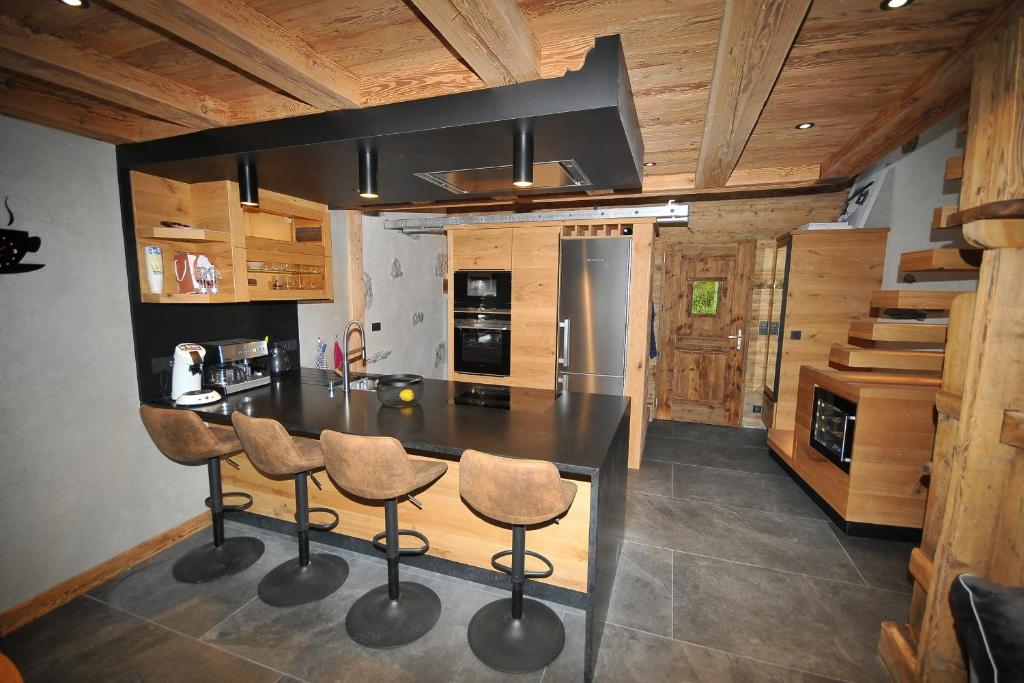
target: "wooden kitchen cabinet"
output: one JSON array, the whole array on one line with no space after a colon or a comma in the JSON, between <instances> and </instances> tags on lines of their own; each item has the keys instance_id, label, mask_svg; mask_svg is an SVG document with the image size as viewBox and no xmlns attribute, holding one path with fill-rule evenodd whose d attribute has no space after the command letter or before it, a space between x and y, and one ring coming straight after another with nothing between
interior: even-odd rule
<instances>
[{"instance_id":1,"label":"wooden kitchen cabinet","mask_svg":"<svg viewBox=\"0 0 1024 683\"><path fill-rule=\"evenodd\" d=\"M862 228L825 230L796 230L778 238L772 303L769 321L769 338L763 401L762 421L769 430L768 440L786 457L792 457L792 448L800 370L802 366L825 368L829 366L829 354L833 343L846 343L851 319L869 315L871 295L880 288L889 228Z\"/></svg>"},{"instance_id":2,"label":"wooden kitchen cabinet","mask_svg":"<svg viewBox=\"0 0 1024 683\"><path fill-rule=\"evenodd\" d=\"M473 228L451 230L450 257L451 271L462 270L512 270L513 228Z\"/></svg>"},{"instance_id":3,"label":"wooden kitchen cabinet","mask_svg":"<svg viewBox=\"0 0 1024 683\"><path fill-rule=\"evenodd\" d=\"M325 205L265 190L260 192L260 207L241 207L237 183L225 180L191 184L134 171L131 175L134 229L141 300L145 303L223 303L268 300L333 300L333 289L330 215ZM219 272L216 293L179 293L174 258L184 254L205 255ZM162 293L152 293L147 282L146 250L148 246L160 247L163 272ZM167 227L161 222L173 222L190 227Z\"/></svg>"}]
</instances>

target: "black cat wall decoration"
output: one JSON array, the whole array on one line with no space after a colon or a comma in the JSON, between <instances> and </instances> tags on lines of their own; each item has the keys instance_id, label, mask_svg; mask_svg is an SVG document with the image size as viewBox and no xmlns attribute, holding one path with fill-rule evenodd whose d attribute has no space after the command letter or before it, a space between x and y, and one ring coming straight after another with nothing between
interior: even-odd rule
<instances>
[{"instance_id":1,"label":"black cat wall decoration","mask_svg":"<svg viewBox=\"0 0 1024 683\"><path fill-rule=\"evenodd\" d=\"M16 219L9 205L9 197L5 196L4 205L8 215L7 227L0 230L0 274L9 274L29 272L43 268L45 264L22 264L21 261L28 252L38 252L41 245L41 238L37 236L30 236L27 231L16 230L10 229Z\"/></svg>"}]
</instances>

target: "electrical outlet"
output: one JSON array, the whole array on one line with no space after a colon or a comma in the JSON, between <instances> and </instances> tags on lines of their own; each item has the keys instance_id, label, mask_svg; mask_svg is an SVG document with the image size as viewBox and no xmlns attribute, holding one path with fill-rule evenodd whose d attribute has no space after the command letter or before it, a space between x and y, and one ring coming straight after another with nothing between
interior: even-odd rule
<instances>
[{"instance_id":1,"label":"electrical outlet","mask_svg":"<svg viewBox=\"0 0 1024 683\"><path fill-rule=\"evenodd\" d=\"M799 330L792 330L790 333L790 339L795 340L800 340L803 333Z\"/></svg>"},{"instance_id":2,"label":"electrical outlet","mask_svg":"<svg viewBox=\"0 0 1024 683\"><path fill-rule=\"evenodd\" d=\"M758 334L761 336L768 335L769 325L768 321L761 320L763 321L759 321Z\"/></svg>"},{"instance_id":3,"label":"electrical outlet","mask_svg":"<svg viewBox=\"0 0 1024 683\"><path fill-rule=\"evenodd\" d=\"M752 406L752 412L756 414L760 414L762 411L762 406L760 405L756 405Z\"/></svg>"},{"instance_id":4,"label":"electrical outlet","mask_svg":"<svg viewBox=\"0 0 1024 683\"><path fill-rule=\"evenodd\" d=\"M375 322L371 323L371 331L381 331L382 325L380 322Z\"/></svg>"}]
</instances>

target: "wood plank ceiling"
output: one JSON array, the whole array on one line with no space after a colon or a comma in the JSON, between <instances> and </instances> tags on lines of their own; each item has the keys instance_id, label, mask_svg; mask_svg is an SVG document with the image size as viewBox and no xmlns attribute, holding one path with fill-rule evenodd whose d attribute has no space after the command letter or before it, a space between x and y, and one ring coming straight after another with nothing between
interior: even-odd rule
<instances>
[{"instance_id":1,"label":"wood plank ceiling","mask_svg":"<svg viewBox=\"0 0 1024 683\"><path fill-rule=\"evenodd\" d=\"M621 33L648 161L643 192L663 194L696 188L799 187L851 176L966 101L973 45L993 26L1024 10L1023 0L922 0L898 11L882 11L875 0L563 0L225 0L94 0L80 10L53 0L0 0L0 113L112 142L149 140L207 127L265 120L352 106L373 106L558 75L579 67L595 36ZM809 131L794 128L802 120L816 123ZM750 29L750 16L762 23Z\"/></svg>"}]
</instances>

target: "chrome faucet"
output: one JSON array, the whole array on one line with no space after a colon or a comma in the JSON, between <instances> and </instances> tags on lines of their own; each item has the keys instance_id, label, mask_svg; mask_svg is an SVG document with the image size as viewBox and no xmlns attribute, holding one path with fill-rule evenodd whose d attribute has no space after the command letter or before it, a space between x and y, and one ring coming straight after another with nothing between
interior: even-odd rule
<instances>
[{"instance_id":1,"label":"chrome faucet","mask_svg":"<svg viewBox=\"0 0 1024 683\"><path fill-rule=\"evenodd\" d=\"M346 326L343 338L343 389L346 396L350 391L349 362L349 336L353 325L359 331L361 347L361 360L366 361L366 346L365 333L362 324L357 320L351 320Z\"/></svg>"}]
</instances>

